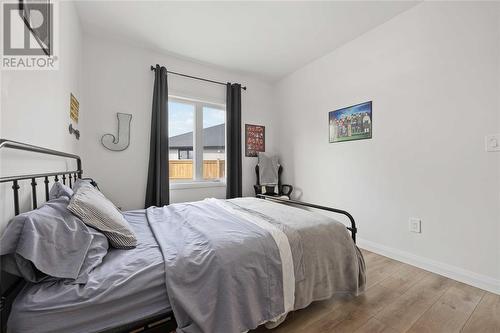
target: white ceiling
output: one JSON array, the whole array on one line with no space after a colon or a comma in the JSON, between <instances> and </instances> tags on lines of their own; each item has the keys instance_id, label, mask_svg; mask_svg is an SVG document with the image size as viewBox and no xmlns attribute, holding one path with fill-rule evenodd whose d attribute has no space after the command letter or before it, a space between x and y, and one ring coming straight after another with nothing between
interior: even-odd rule
<instances>
[{"instance_id":1,"label":"white ceiling","mask_svg":"<svg viewBox=\"0 0 500 333\"><path fill-rule=\"evenodd\" d=\"M84 30L129 40L142 46L230 69L254 74L269 80L275 80L330 52L344 43L379 25L415 5L419 1L271 1L195 2L141 1L81 1L77 4Z\"/></svg>"}]
</instances>

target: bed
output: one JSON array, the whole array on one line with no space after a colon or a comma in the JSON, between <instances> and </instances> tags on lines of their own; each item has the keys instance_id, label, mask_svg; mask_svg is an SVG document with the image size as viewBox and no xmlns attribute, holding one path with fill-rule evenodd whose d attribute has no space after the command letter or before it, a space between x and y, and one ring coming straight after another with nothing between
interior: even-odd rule
<instances>
[{"instance_id":1,"label":"bed","mask_svg":"<svg viewBox=\"0 0 500 333\"><path fill-rule=\"evenodd\" d=\"M199 202L176 204L123 213L125 218L137 236L138 245L132 250L110 249L103 262L92 271L88 282L80 284L65 280L53 280L37 283L28 283L2 272L1 288L2 294L1 314L2 332L168 332L176 329L180 332L243 332L263 324L272 327L280 324L289 312L306 307L312 302L327 299L337 294L358 294L363 292L365 283L364 260L355 243L356 228L353 217L345 211L316 205L261 196L260 198L240 198L228 200L207 199ZM76 159L78 168L74 171L0 178L0 182L12 182L15 215L19 214L19 181L32 180L33 209L37 208L36 179L44 179L46 199L48 199L48 178L52 177L70 186L78 179L82 178L82 163L78 156L2 139L0 148L18 149ZM348 227L323 215L311 212L302 207L321 209L346 215L352 223Z\"/></svg>"}]
</instances>

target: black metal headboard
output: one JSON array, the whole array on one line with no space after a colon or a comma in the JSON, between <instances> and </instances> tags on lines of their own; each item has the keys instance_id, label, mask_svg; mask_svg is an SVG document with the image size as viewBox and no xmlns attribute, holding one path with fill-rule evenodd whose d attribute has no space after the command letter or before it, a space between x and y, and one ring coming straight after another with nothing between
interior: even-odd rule
<instances>
[{"instance_id":1,"label":"black metal headboard","mask_svg":"<svg viewBox=\"0 0 500 333\"><path fill-rule=\"evenodd\" d=\"M59 176L62 176L63 184L66 184L66 179L68 175L69 186L72 186L72 182L78 178L81 178L83 173L82 168L81 158L76 155L57 151L27 144L3 139L0 139L0 150L6 148L39 153L43 154L75 159L77 162L77 170L46 173L15 176L4 176L0 177L0 183L12 182L15 214L17 215L20 213L19 208L19 197L18 192L20 187L18 183L21 180L31 179L33 209L37 209L36 179L43 178L45 186L45 196L47 201L49 198L49 177L54 177L55 182L59 181Z\"/></svg>"},{"instance_id":2,"label":"black metal headboard","mask_svg":"<svg viewBox=\"0 0 500 333\"><path fill-rule=\"evenodd\" d=\"M77 161L77 169L70 171L62 171L13 176L0 176L0 183L12 183L14 212L16 216L20 213L19 194L20 185L18 181L26 180L30 180L32 203L32 209L36 209L38 205L37 192L37 179L42 179L45 187L45 200L49 201L49 179L52 178L56 182L62 180L63 184L66 184L71 187L78 178L82 178L83 172L81 158L76 155L27 144L4 139L0 139L0 150L7 149L19 150L73 159ZM0 270L0 333L6 332L6 324L12 303L20 290L25 283L24 279L14 276Z\"/></svg>"}]
</instances>

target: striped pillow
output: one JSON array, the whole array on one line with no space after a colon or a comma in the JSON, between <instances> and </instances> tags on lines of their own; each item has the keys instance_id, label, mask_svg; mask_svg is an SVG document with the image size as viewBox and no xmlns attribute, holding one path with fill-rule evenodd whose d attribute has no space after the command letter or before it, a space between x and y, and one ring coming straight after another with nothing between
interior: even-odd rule
<instances>
[{"instance_id":1,"label":"striped pillow","mask_svg":"<svg viewBox=\"0 0 500 333\"><path fill-rule=\"evenodd\" d=\"M67 208L81 219L86 224L100 231L106 235L113 247L121 249L127 249L134 248L137 244L137 240L128 223L118 209L99 191L91 187L84 186L78 189L71 199Z\"/></svg>"}]
</instances>

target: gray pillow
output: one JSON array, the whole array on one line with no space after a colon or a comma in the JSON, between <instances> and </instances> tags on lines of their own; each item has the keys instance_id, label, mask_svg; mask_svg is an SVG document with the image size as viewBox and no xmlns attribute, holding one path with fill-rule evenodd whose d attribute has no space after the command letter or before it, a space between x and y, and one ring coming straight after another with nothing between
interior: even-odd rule
<instances>
[{"instance_id":1,"label":"gray pillow","mask_svg":"<svg viewBox=\"0 0 500 333\"><path fill-rule=\"evenodd\" d=\"M77 190L71 199L67 208L76 215L81 218L84 223L104 233L108 238L112 246L116 248L125 249L134 248L137 244L137 240L134 233L121 213L103 194L93 187L83 186Z\"/></svg>"},{"instance_id":2,"label":"gray pillow","mask_svg":"<svg viewBox=\"0 0 500 333\"><path fill-rule=\"evenodd\" d=\"M85 283L88 278L88 273L100 263L107 252L108 248L107 240L104 235L86 226L79 218L75 216L66 208L69 202L68 198L64 196L47 202L38 209L16 216L9 222L0 238L0 254L2 261L2 269L8 272L22 277L31 282L39 282L49 277L73 279L78 283Z\"/></svg>"},{"instance_id":3,"label":"gray pillow","mask_svg":"<svg viewBox=\"0 0 500 333\"><path fill-rule=\"evenodd\" d=\"M108 251L109 245L107 237L102 233L88 226L87 227L89 231L92 236L92 240L86 255L86 257L79 272L78 277L74 281L74 283L83 284L87 283L90 274L93 269L102 263L103 259Z\"/></svg>"},{"instance_id":4,"label":"gray pillow","mask_svg":"<svg viewBox=\"0 0 500 333\"><path fill-rule=\"evenodd\" d=\"M73 192L75 193L82 187L87 187L94 188L94 187L90 182L90 180L86 179L77 179L73 185Z\"/></svg>"},{"instance_id":5,"label":"gray pillow","mask_svg":"<svg viewBox=\"0 0 500 333\"><path fill-rule=\"evenodd\" d=\"M55 182L52 186L49 193L49 200L55 199L64 196L70 199L74 192L71 188L59 182Z\"/></svg>"}]
</instances>

